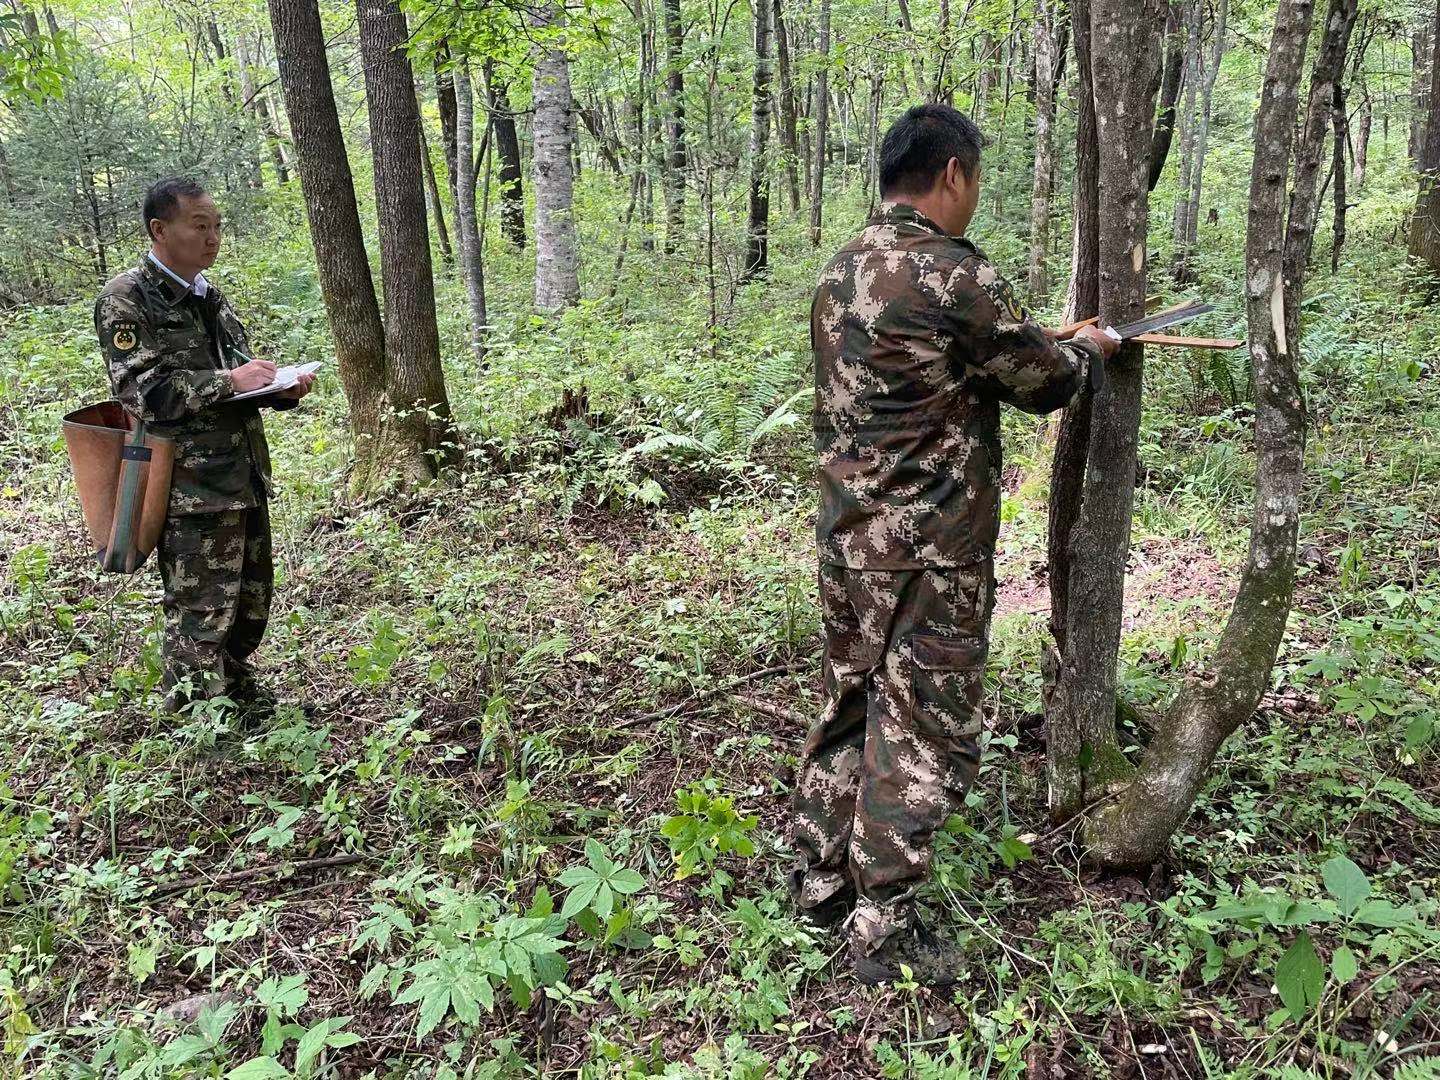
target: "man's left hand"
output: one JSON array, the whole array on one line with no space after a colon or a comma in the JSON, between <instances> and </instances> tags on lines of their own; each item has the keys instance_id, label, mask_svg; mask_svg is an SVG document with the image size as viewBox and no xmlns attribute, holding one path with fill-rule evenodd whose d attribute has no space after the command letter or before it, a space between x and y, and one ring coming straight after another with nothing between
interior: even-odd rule
<instances>
[{"instance_id":1,"label":"man's left hand","mask_svg":"<svg viewBox=\"0 0 1440 1080\"><path fill-rule=\"evenodd\" d=\"M314 373L299 375L294 386L286 390L277 392L275 396L284 399L297 401L307 395L311 390L316 378Z\"/></svg>"}]
</instances>

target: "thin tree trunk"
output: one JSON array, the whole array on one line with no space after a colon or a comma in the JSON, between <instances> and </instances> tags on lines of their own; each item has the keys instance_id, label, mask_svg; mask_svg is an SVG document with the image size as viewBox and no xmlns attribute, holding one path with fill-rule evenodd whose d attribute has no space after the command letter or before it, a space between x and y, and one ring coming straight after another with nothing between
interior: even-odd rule
<instances>
[{"instance_id":1,"label":"thin tree trunk","mask_svg":"<svg viewBox=\"0 0 1440 1080\"><path fill-rule=\"evenodd\" d=\"M1422 260L1433 274L1440 273L1440 2L1437 2L1434 25L1430 34L1431 57L1429 62L1430 84L1427 96L1425 133L1417 163L1421 174L1416 206L1412 222L1409 243L1410 254Z\"/></svg>"},{"instance_id":2,"label":"thin tree trunk","mask_svg":"<svg viewBox=\"0 0 1440 1080\"><path fill-rule=\"evenodd\" d=\"M684 36L680 0L661 0L666 43L668 144L667 167L665 175L666 217L665 253L673 253L680 244L685 228L685 193L688 162L685 121L683 40Z\"/></svg>"},{"instance_id":3,"label":"thin tree trunk","mask_svg":"<svg viewBox=\"0 0 1440 1080\"><path fill-rule=\"evenodd\" d=\"M419 130L421 153L426 190L431 214L435 220L437 241L442 262L447 266L453 264L453 253L448 232L441 198L422 117Z\"/></svg>"},{"instance_id":4,"label":"thin tree trunk","mask_svg":"<svg viewBox=\"0 0 1440 1080\"><path fill-rule=\"evenodd\" d=\"M340 381L347 400L356 458L351 480L352 491L363 496L383 482L386 366L384 332L364 242L349 163L332 88L317 0L268 0L281 86L291 119L296 158L322 294L333 338Z\"/></svg>"},{"instance_id":5,"label":"thin tree trunk","mask_svg":"<svg viewBox=\"0 0 1440 1080\"><path fill-rule=\"evenodd\" d=\"M1073 189L1072 259L1065 317L1067 322L1088 318L1099 313L1099 149L1094 102L1091 57L1090 0L1071 0L1070 8L1076 65L1076 156ZM1058 656L1067 647L1071 536L1080 511L1091 426L1092 394L1086 387L1061 416L1052 467L1047 546L1051 613L1050 628L1055 647L1045 651L1046 716L1051 716L1050 694L1058 676Z\"/></svg>"},{"instance_id":6,"label":"thin tree trunk","mask_svg":"<svg viewBox=\"0 0 1440 1080\"><path fill-rule=\"evenodd\" d=\"M1349 40L1358 9L1358 0L1329 0L1320 45L1311 78L1303 124L1295 150L1295 187L1291 197L1286 235L1285 277L1288 282L1302 280L1308 260L1321 200L1316 196L1316 179L1323 154L1326 132L1330 125L1335 84L1343 75Z\"/></svg>"},{"instance_id":7,"label":"thin tree trunk","mask_svg":"<svg viewBox=\"0 0 1440 1080\"><path fill-rule=\"evenodd\" d=\"M810 238L813 247L818 247L821 241L823 218L823 199L825 191L825 169L828 145L829 97L828 69L830 61L831 0L819 0L819 43L820 63L815 79L816 102L814 132L814 161L811 172Z\"/></svg>"},{"instance_id":8,"label":"thin tree trunk","mask_svg":"<svg viewBox=\"0 0 1440 1080\"><path fill-rule=\"evenodd\" d=\"M1430 21L1422 20L1413 30L1411 36L1412 66L1411 97L1411 118L1409 132L1409 155L1412 161L1418 162L1423 152L1431 114L1431 95L1430 90L1434 66L1432 52L1432 29Z\"/></svg>"},{"instance_id":9,"label":"thin tree trunk","mask_svg":"<svg viewBox=\"0 0 1440 1080\"><path fill-rule=\"evenodd\" d=\"M1115 724L1118 655L1135 486L1144 347L1130 343L1107 364L1105 386L1094 398L1081 511L1070 538L1068 627L1048 727L1050 807L1053 818L1064 821L1129 778L1132 769L1119 748ZM1092 40L1091 59L1098 142L1105 150L1099 161L1099 313L1103 323L1115 326L1143 315L1146 285L1149 156L1165 14L1161 0L1095 0L1090 9Z\"/></svg>"},{"instance_id":10,"label":"thin tree trunk","mask_svg":"<svg viewBox=\"0 0 1440 1080\"><path fill-rule=\"evenodd\" d=\"M446 164L446 177L452 206L458 206L457 128L458 124L453 79L448 69L451 59L451 54L445 38L438 41L434 65L434 76L438 118L440 122L442 151Z\"/></svg>"},{"instance_id":11,"label":"thin tree trunk","mask_svg":"<svg viewBox=\"0 0 1440 1080\"><path fill-rule=\"evenodd\" d=\"M425 484L457 456L450 408L440 358L431 261L424 199L420 139L420 120L411 67L405 49L409 34L398 0L357 0L358 27L370 127L385 312L385 339L388 364L386 389L405 456L399 462L398 482L404 488Z\"/></svg>"},{"instance_id":12,"label":"thin tree trunk","mask_svg":"<svg viewBox=\"0 0 1440 1080\"><path fill-rule=\"evenodd\" d=\"M1352 183L1358 188L1365 183L1369 144L1373 123L1373 104L1367 85L1362 79L1360 83L1361 101L1358 124L1352 143Z\"/></svg>"},{"instance_id":13,"label":"thin tree trunk","mask_svg":"<svg viewBox=\"0 0 1440 1080\"><path fill-rule=\"evenodd\" d=\"M1299 308L1303 277L1287 274L1285 252L1291 245L1285 218L1285 183L1295 125L1299 78L1311 21L1311 0L1280 0L1256 120L1246 242L1246 310L1256 389L1256 484L1249 553L1233 605L1209 672L1185 685L1144 754L1136 778L1112 805L1100 809L1086 830L1092 857L1106 865L1131 867L1154 863L1189 812L1221 744L1256 708L1269 680L1291 607L1306 423L1299 377ZM1321 53L1333 34L1328 24Z\"/></svg>"},{"instance_id":14,"label":"thin tree trunk","mask_svg":"<svg viewBox=\"0 0 1440 1080\"><path fill-rule=\"evenodd\" d=\"M1036 0L1034 34L1035 135L1031 201L1028 277L1028 292L1032 305L1042 305L1048 296L1049 288L1046 260L1049 244L1049 224L1052 191L1051 186L1054 167L1052 133L1056 107L1055 87L1057 68L1056 12L1054 0Z\"/></svg>"},{"instance_id":15,"label":"thin tree trunk","mask_svg":"<svg viewBox=\"0 0 1440 1080\"><path fill-rule=\"evenodd\" d=\"M533 82L534 119L533 124L534 151L533 158L536 211L535 229L536 263L534 307L544 314L574 305L579 299L578 256L573 203L574 177L572 155L574 140L573 101L570 85L568 56L557 43L544 44L535 64ZM552 29L562 16L558 3L549 0L540 17L543 29Z\"/></svg>"},{"instance_id":16,"label":"thin tree trunk","mask_svg":"<svg viewBox=\"0 0 1440 1080\"><path fill-rule=\"evenodd\" d=\"M1208 147L1208 134L1213 108L1213 93L1225 52L1225 38L1228 20L1228 0L1220 0L1214 23L1211 59L1206 71L1201 94L1201 104L1196 132L1186 217L1186 233L1185 240L1187 256L1197 242L1204 169ZM1188 275L1188 262L1182 270Z\"/></svg>"},{"instance_id":17,"label":"thin tree trunk","mask_svg":"<svg viewBox=\"0 0 1440 1080\"><path fill-rule=\"evenodd\" d=\"M502 235L518 250L523 250L526 244L525 210L523 188L523 171L519 138L506 84L494 77L493 64L487 61L485 68L485 80L491 120L491 127L499 160L498 181L500 192L500 223Z\"/></svg>"},{"instance_id":18,"label":"thin tree trunk","mask_svg":"<svg viewBox=\"0 0 1440 1080\"><path fill-rule=\"evenodd\" d=\"M1200 80L1202 12L1201 0L1185 0L1185 38L1184 61L1186 72L1178 192L1174 206L1172 233L1173 251L1172 276L1177 284L1185 284L1189 279L1190 217L1192 210L1190 198L1193 182L1199 125L1196 106Z\"/></svg>"},{"instance_id":19,"label":"thin tree trunk","mask_svg":"<svg viewBox=\"0 0 1440 1080\"><path fill-rule=\"evenodd\" d=\"M236 36L234 56L241 93L241 107L245 117L245 126L250 146L250 154L247 163L251 187L258 190L264 186L261 152L265 140L261 132L260 107L254 98L256 94L250 67L250 59L246 35L240 34Z\"/></svg>"},{"instance_id":20,"label":"thin tree trunk","mask_svg":"<svg viewBox=\"0 0 1440 1080\"><path fill-rule=\"evenodd\" d=\"M773 13L777 51L780 104L779 134L785 161L786 189L791 212L798 213L801 205L798 160L800 155L797 137L797 119L789 41L783 13L783 0L773 0Z\"/></svg>"},{"instance_id":21,"label":"thin tree trunk","mask_svg":"<svg viewBox=\"0 0 1440 1080\"><path fill-rule=\"evenodd\" d=\"M1333 86L1332 99L1332 139L1333 145L1332 170L1334 189L1332 242L1330 263L1332 273L1337 271L1341 251L1346 237L1347 173L1345 156L1348 139L1345 93L1341 79L1337 78Z\"/></svg>"},{"instance_id":22,"label":"thin tree trunk","mask_svg":"<svg viewBox=\"0 0 1440 1080\"><path fill-rule=\"evenodd\" d=\"M742 281L765 273L768 267L769 199L769 132L772 107L771 82L772 78L770 4L767 0L751 0L754 16L754 64L750 142L750 169L747 234L747 246Z\"/></svg>"},{"instance_id":23,"label":"thin tree trunk","mask_svg":"<svg viewBox=\"0 0 1440 1080\"><path fill-rule=\"evenodd\" d=\"M452 76L457 112L457 226L461 249L462 269L469 310L469 338L472 355L477 365L483 367L486 358L485 329L488 322L483 267L475 204L476 177L474 170L474 100L468 61L462 58L454 64Z\"/></svg>"},{"instance_id":24,"label":"thin tree trunk","mask_svg":"<svg viewBox=\"0 0 1440 1080\"><path fill-rule=\"evenodd\" d=\"M1198 65L1198 59L1192 63L1182 6L1177 0L1172 0L1167 16L1165 53L1157 117L1150 147L1149 189L1153 191L1162 174L1172 143L1176 120L1176 107L1182 84L1188 71L1193 81ZM1193 47L1193 56L1199 57L1198 32ZM1187 100L1193 110L1194 91L1187 91ZM1199 4L1192 0L1193 6L1198 9ZM1199 23L1198 13L1194 22Z\"/></svg>"}]
</instances>

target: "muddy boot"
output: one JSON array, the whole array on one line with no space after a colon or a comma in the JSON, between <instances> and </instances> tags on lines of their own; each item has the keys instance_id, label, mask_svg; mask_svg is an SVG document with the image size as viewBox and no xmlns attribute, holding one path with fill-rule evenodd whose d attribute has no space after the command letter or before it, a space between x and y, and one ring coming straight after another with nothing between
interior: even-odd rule
<instances>
[{"instance_id":1,"label":"muddy boot","mask_svg":"<svg viewBox=\"0 0 1440 1080\"><path fill-rule=\"evenodd\" d=\"M936 936L917 921L913 921L910 927L891 936L867 955L863 951L863 943L852 936L850 955L856 977L864 984L872 986L896 982L906 978L902 965L910 970L910 978L922 985L937 988L947 988L958 983L960 970L964 960L963 950Z\"/></svg>"}]
</instances>

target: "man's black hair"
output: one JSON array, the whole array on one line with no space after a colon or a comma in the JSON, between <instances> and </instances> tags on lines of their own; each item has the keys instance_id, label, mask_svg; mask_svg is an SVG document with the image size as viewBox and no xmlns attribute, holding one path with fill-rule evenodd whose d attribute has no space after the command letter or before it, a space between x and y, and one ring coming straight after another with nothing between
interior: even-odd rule
<instances>
[{"instance_id":1,"label":"man's black hair","mask_svg":"<svg viewBox=\"0 0 1440 1080\"><path fill-rule=\"evenodd\" d=\"M898 194L918 195L928 192L951 158L957 159L961 170L969 180L976 178L982 149L986 140L977 125L958 110L944 104L926 104L909 108L886 132L879 149L879 178L882 197Z\"/></svg>"},{"instance_id":2,"label":"man's black hair","mask_svg":"<svg viewBox=\"0 0 1440 1080\"><path fill-rule=\"evenodd\" d=\"M152 219L170 221L182 197L197 197L207 193L207 189L198 181L192 178L176 176L160 180L150 186L145 194L142 210L143 221L147 233L153 240L154 236L151 226Z\"/></svg>"}]
</instances>

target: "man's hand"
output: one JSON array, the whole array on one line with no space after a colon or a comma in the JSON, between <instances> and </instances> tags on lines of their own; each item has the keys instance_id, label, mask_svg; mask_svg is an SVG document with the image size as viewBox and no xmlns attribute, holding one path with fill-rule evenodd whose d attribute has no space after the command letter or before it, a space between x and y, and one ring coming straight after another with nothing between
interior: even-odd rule
<instances>
[{"instance_id":1,"label":"man's hand","mask_svg":"<svg viewBox=\"0 0 1440 1080\"><path fill-rule=\"evenodd\" d=\"M1120 348L1121 342L1104 331L1093 325L1089 325L1081 328L1074 334L1072 340L1086 339L1096 343L1099 347L1103 357L1107 359L1113 356Z\"/></svg>"},{"instance_id":2,"label":"man's hand","mask_svg":"<svg viewBox=\"0 0 1440 1080\"><path fill-rule=\"evenodd\" d=\"M276 393L276 397L288 400L298 400L309 394L317 376L313 373L298 375L296 384L290 388Z\"/></svg>"},{"instance_id":3,"label":"man's hand","mask_svg":"<svg viewBox=\"0 0 1440 1080\"><path fill-rule=\"evenodd\" d=\"M244 393L265 387L275 380L276 365L269 361L252 359L238 368L232 369L230 373L234 393Z\"/></svg>"}]
</instances>

